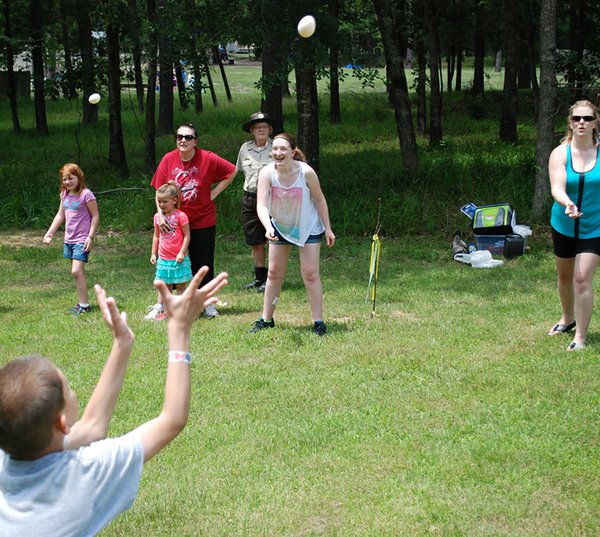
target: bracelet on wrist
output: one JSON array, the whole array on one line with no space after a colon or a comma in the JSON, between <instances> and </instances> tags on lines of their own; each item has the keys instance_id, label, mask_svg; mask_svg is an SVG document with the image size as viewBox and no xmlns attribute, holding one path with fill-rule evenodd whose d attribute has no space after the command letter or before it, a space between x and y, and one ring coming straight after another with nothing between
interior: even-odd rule
<instances>
[{"instance_id":1,"label":"bracelet on wrist","mask_svg":"<svg viewBox=\"0 0 600 537\"><path fill-rule=\"evenodd\" d=\"M168 363L175 362L173 363L181 362L191 364L192 360L191 354L189 352L177 351L168 351Z\"/></svg>"}]
</instances>

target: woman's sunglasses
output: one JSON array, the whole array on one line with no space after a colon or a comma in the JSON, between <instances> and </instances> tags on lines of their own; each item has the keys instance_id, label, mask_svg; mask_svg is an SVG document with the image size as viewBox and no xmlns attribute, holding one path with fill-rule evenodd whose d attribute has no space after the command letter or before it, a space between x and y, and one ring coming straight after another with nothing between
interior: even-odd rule
<instances>
[{"instance_id":1,"label":"woman's sunglasses","mask_svg":"<svg viewBox=\"0 0 600 537\"><path fill-rule=\"evenodd\" d=\"M188 135L176 134L176 140L179 141L185 140L188 141L188 142L193 140L197 138L196 137L192 135Z\"/></svg>"},{"instance_id":2,"label":"woman's sunglasses","mask_svg":"<svg viewBox=\"0 0 600 537\"><path fill-rule=\"evenodd\" d=\"M596 118L595 116L589 115L582 116L578 115L574 115L572 116L571 117L571 121L575 122L579 122L583 119L585 123L595 120Z\"/></svg>"}]
</instances>

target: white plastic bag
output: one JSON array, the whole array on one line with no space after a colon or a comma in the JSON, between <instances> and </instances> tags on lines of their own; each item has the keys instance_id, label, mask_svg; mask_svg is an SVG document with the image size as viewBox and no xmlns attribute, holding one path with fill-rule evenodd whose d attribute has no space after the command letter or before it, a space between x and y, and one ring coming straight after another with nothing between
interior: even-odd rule
<instances>
[{"instance_id":1,"label":"white plastic bag","mask_svg":"<svg viewBox=\"0 0 600 537\"><path fill-rule=\"evenodd\" d=\"M471 264L471 254L467 253L458 253L454 255L454 260L464 263L469 264Z\"/></svg>"},{"instance_id":2,"label":"white plastic bag","mask_svg":"<svg viewBox=\"0 0 600 537\"><path fill-rule=\"evenodd\" d=\"M513 232L516 234L520 235L525 238L532 235L532 231L530 227L525 225L517 225L513 226Z\"/></svg>"},{"instance_id":3,"label":"white plastic bag","mask_svg":"<svg viewBox=\"0 0 600 537\"><path fill-rule=\"evenodd\" d=\"M503 264L503 260L494 260L491 253L486 250L477 250L471 254L459 253L453 257L457 261L469 264L474 268L492 268Z\"/></svg>"}]
</instances>

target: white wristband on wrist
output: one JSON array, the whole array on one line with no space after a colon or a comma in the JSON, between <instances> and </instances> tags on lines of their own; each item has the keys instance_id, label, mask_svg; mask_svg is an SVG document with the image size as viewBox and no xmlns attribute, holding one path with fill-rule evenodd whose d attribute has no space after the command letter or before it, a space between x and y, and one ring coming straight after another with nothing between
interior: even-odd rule
<instances>
[{"instance_id":1,"label":"white wristband on wrist","mask_svg":"<svg viewBox=\"0 0 600 537\"><path fill-rule=\"evenodd\" d=\"M192 360L191 354L187 352L179 351L168 351L168 362L181 362L191 364Z\"/></svg>"}]
</instances>

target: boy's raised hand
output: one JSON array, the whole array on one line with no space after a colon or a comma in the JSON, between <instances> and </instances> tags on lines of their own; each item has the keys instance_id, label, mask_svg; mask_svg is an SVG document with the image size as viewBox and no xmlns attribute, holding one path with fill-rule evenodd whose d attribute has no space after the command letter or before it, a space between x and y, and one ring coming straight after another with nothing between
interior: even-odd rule
<instances>
[{"instance_id":1,"label":"boy's raised hand","mask_svg":"<svg viewBox=\"0 0 600 537\"><path fill-rule=\"evenodd\" d=\"M165 394L162 411L156 418L145 423L137 429L144 447L144 462L148 461L175 437L185 426L188 421L190 402L191 375L190 337L192 324L206 306L217 302L215 294L227 284L227 273L222 273L198 290L198 286L208 271L205 265L196 274L182 295L173 295L164 282L155 280L154 284L157 289L169 320L167 329L169 353L165 386ZM181 359L186 356L187 360Z\"/></svg>"},{"instance_id":2,"label":"boy's raised hand","mask_svg":"<svg viewBox=\"0 0 600 537\"><path fill-rule=\"evenodd\" d=\"M99 284L94 286L98 304L103 317L113 336L113 343L111 351L97 384L80 419L71 428L64 445L70 449L76 449L84 445L88 445L92 442L106 438L109 426L123 382L135 337L127 323L127 317L125 313L120 313L113 297L107 297L105 291Z\"/></svg>"},{"instance_id":3,"label":"boy's raised hand","mask_svg":"<svg viewBox=\"0 0 600 537\"><path fill-rule=\"evenodd\" d=\"M154 283L161 296L162 303L164 304L165 311L169 319L185 325L189 325L196 320L202 311L210 304L216 304L218 300L215 295L228 283L227 278L227 273L223 272L199 289L198 286L208 271L208 267L203 266L196 274L182 295L173 295L169 290L164 282L157 280Z\"/></svg>"}]
</instances>

